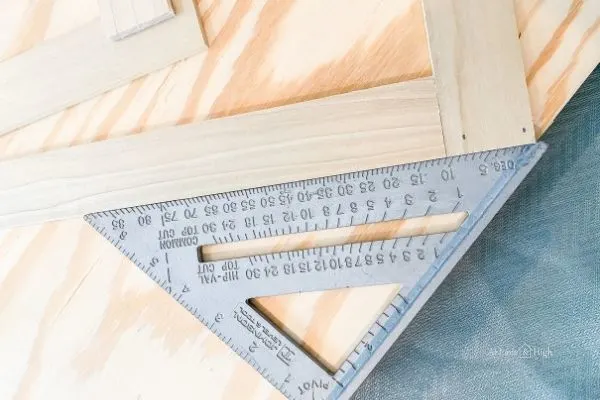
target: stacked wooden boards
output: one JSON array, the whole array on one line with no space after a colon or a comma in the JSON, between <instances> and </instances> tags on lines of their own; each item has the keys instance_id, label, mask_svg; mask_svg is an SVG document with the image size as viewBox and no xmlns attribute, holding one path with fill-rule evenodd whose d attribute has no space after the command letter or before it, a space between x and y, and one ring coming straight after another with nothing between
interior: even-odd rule
<instances>
[{"instance_id":1,"label":"stacked wooden boards","mask_svg":"<svg viewBox=\"0 0 600 400\"><path fill-rule=\"evenodd\" d=\"M76 220L3 232L0 245L2 288L0 294L3 354L11 354L10 361L0 365L9 378L0 390L9 395L18 392L24 397L61 396L70 397L162 398L174 392L183 397L201 393L207 397L252 398L278 397L268 385L182 310L177 308L106 244ZM228 5L219 2L203 14L208 34L215 33L214 24L231 14L205 59L199 56L20 131L1 140L2 148L7 157L143 129L148 127L200 119L210 114L216 116L279 104L430 74L419 3L405 2L400 10L397 1L351 7L331 3L331 7L346 7L347 13L337 13L336 22L345 34L325 40L330 32L329 10L320 2L301 2L284 7L279 3ZM336 355L343 354L353 328L345 316L369 312L367 300L380 296L380 290L363 290L304 296L301 303L293 296L280 300L276 305L306 343L334 364ZM390 141L380 142L378 162L401 163L401 155L387 152ZM298 31L287 32L309 17L315 29L298 38ZM366 168L373 156L358 153L352 162ZM566 78L563 83L572 91L579 85ZM589 14L588 3L582 3L579 12ZM321 51L297 51L313 48L317 42ZM592 33L585 43L599 39ZM411 60L399 62L408 53ZM579 69L593 68L576 63ZM541 5L536 11L548 13ZM571 14L568 21L577 19Z\"/></svg>"}]
</instances>

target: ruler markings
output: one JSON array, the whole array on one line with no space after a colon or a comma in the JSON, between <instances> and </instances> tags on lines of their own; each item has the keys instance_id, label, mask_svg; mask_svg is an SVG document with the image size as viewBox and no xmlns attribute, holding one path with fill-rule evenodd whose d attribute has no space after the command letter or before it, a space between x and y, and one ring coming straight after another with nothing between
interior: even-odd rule
<instances>
[{"instance_id":1,"label":"ruler markings","mask_svg":"<svg viewBox=\"0 0 600 400\"><path fill-rule=\"evenodd\" d=\"M86 216L85 220L185 308L203 323L287 397L292 399L333 398L349 395L364 378L414 314L407 316L408 309L420 308L421 298L429 297L433 281L440 272L450 270L456 262L454 254L463 254L463 245L489 221L489 205L505 199L537 161L545 149L545 144L540 143L520 147L399 165L261 187L99 212ZM373 325L338 371L330 373L271 322L250 306L246 300L250 297L384 283L400 283L401 289ZM427 233L407 237L405 247L399 247L400 238L367 242L351 243L285 252L274 252L235 259L206 262L199 261L197 253L202 245L236 242L245 240L297 233L352 226L371 220L379 222L425 216L430 217L465 210L469 215L457 232L440 232L439 239Z\"/></svg>"}]
</instances>

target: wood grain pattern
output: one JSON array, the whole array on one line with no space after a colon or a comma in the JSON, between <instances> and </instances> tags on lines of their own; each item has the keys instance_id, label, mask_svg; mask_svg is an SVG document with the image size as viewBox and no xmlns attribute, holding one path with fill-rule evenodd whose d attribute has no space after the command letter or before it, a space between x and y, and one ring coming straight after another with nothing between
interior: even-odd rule
<instances>
[{"instance_id":1,"label":"wood grain pattern","mask_svg":"<svg viewBox=\"0 0 600 400\"><path fill-rule=\"evenodd\" d=\"M117 89L24 128L0 140L0 151L6 158L70 145L146 131L152 128L191 122L272 107L431 75L420 3L413 0L392 1L370 4L351 3L340 17L340 28L331 30L329 16L347 3L341 0L323 3L315 0L295 2L242 1L232 2L216 0L212 3L200 2L200 8L204 15L202 23L211 50L139 79L127 86ZM299 37L297 28L306 17L314 21L314 29L302 30Z\"/></svg>"},{"instance_id":2,"label":"wood grain pattern","mask_svg":"<svg viewBox=\"0 0 600 400\"><path fill-rule=\"evenodd\" d=\"M424 9L434 76L436 83L446 151L449 156L535 142L535 138L522 58L518 37L513 0L482 1L478 0L423 0Z\"/></svg>"},{"instance_id":3,"label":"wood grain pattern","mask_svg":"<svg viewBox=\"0 0 600 400\"><path fill-rule=\"evenodd\" d=\"M160 130L142 135L111 140L9 160L0 164L0 228L79 216L93 212L247 188L345 172L394 164L395 160L412 161L438 157L444 154L433 79L424 79L384 86L244 115Z\"/></svg>"},{"instance_id":4,"label":"wood grain pattern","mask_svg":"<svg viewBox=\"0 0 600 400\"><path fill-rule=\"evenodd\" d=\"M517 17L526 72L529 95L537 137L539 138L550 125L558 113L600 61L600 1L592 0L517 0L516 5Z\"/></svg>"},{"instance_id":5,"label":"wood grain pattern","mask_svg":"<svg viewBox=\"0 0 600 400\"><path fill-rule=\"evenodd\" d=\"M78 1L68 0L48 0L22 1L0 0L0 29L2 33L0 37L0 62L13 57L34 47L43 42L70 32L91 22L99 16L97 0L82 0Z\"/></svg>"},{"instance_id":6,"label":"wood grain pattern","mask_svg":"<svg viewBox=\"0 0 600 400\"><path fill-rule=\"evenodd\" d=\"M101 24L106 35L113 40L121 40L150 27L173 17L175 12L169 0L98 0Z\"/></svg>"},{"instance_id":7,"label":"wood grain pattern","mask_svg":"<svg viewBox=\"0 0 600 400\"><path fill-rule=\"evenodd\" d=\"M96 20L67 34L44 42L27 51L0 63L0 135L124 84L132 80L206 49L197 17L194 0L179 0L177 4L178 12L177 17L154 28L134 36L128 40L115 43L107 39L102 32L100 22Z\"/></svg>"},{"instance_id":8,"label":"wood grain pattern","mask_svg":"<svg viewBox=\"0 0 600 400\"><path fill-rule=\"evenodd\" d=\"M175 393L183 398L198 397L209 399L279 399L283 398L253 370L157 288L107 243L79 220L71 220L0 232L0 354L9 355L0 358L0 398L63 398L162 399ZM83 143L144 132L150 129L256 110L368 87L432 75L419 0L385 0L378 2L350 2L343 0L262 1L199 0L199 7L210 47L208 53L191 58L0 138L0 154L7 158ZM533 112L538 133L543 132L598 60L597 0L516 0L516 8ZM287 296L271 299L267 307L305 345L334 365L349 349L395 291L394 287L370 287L350 290ZM51 26L69 23L65 15L52 13ZM31 37L44 38L43 25L33 25ZM23 7L24 0L2 3L4 8ZM8 46L18 49L20 45L12 34ZM54 0L71 4L73 10L81 0ZM25 30L19 23L11 32ZM577 12L568 12L573 3Z\"/></svg>"}]
</instances>

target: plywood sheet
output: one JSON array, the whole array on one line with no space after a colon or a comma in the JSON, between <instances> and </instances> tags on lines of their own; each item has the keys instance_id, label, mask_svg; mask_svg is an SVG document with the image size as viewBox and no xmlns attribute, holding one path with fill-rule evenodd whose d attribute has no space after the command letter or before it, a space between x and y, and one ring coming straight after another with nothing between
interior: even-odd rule
<instances>
[{"instance_id":1,"label":"plywood sheet","mask_svg":"<svg viewBox=\"0 0 600 400\"><path fill-rule=\"evenodd\" d=\"M177 16L168 21L122 41L115 42L105 37L98 19L52 39L46 40L19 54L0 62L0 135L98 95L148 73L160 69L206 49L193 0L177 0Z\"/></svg>"}]
</instances>

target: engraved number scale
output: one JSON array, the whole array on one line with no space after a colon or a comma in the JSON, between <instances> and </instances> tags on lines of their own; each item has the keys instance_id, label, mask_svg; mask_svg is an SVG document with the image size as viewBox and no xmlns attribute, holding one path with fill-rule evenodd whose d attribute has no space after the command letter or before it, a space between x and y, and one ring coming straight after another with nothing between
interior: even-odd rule
<instances>
[{"instance_id":1,"label":"engraved number scale","mask_svg":"<svg viewBox=\"0 0 600 400\"><path fill-rule=\"evenodd\" d=\"M85 219L182 305L290 399L326 399L349 398L429 297L540 158L547 147L544 143L528 145L255 188L101 212L86 215ZM255 297L398 282L402 288L337 372L330 373L249 304L247 299ZM466 211L469 215L455 232L372 242L349 244L207 262L198 255L200 246L424 216Z\"/></svg>"}]
</instances>

